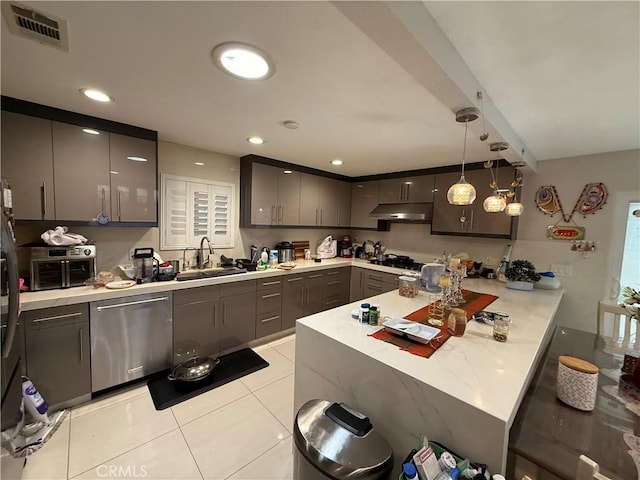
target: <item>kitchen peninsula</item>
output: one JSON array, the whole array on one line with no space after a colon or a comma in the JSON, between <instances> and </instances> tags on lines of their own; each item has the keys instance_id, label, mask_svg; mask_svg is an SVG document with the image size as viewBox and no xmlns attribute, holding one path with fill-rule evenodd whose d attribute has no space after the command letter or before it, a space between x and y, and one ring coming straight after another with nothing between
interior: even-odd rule
<instances>
[{"instance_id":1,"label":"kitchen peninsula","mask_svg":"<svg viewBox=\"0 0 640 480\"><path fill-rule=\"evenodd\" d=\"M294 412L312 398L344 402L369 416L375 428L390 444L394 452L396 477L402 461L412 448L416 447L421 433L474 460L487 463L492 472L505 472L509 431L523 397L553 331L553 320L563 294L562 290L537 290L526 292L507 289L503 283L481 279L466 279L464 288L499 296L487 309L509 313L512 323L507 343L493 341L491 326L473 321L469 322L464 336L451 338L428 359L417 356L368 335L381 328L361 324L351 318L350 313L360 302L350 304L300 319L296 325L296 348ZM425 306L429 298L423 291L415 298L399 297L397 290L368 299L373 303L378 303L384 316L402 317Z\"/></svg>"}]
</instances>

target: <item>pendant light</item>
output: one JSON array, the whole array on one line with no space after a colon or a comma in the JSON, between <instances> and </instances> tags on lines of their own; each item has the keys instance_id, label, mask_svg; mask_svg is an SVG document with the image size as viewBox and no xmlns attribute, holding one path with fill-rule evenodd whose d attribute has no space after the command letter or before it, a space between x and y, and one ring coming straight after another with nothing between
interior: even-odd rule
<instances>
[{"instance_id":1,"label":"pendant light","mask_svg":"<svg viewBox=\"0 0 640 480\"><path fill-rule=\"evenodd\" d=\"M471 205L476 197L476 190L472 185L465 180L464 174L464 170L466 151L466 140L468 128L468 122L476 120L479 112L477 108L473 107L470 107L459 110L456 114L456 121L460 123L465 122L465 129L463 149L461 177L459 181L448 189L447 195L447 199L450 204L457 205Z\"/></svg>"},{"instance_id":2,"label":"pendant light","mask_svg":"<svg viewBox=\"0 0 640 480\"><path fill-rule=\"evenodd\" d=\"M506 205L506 199L504 193L499 188L497 181L497 170L499 166L500 158L500 152L507 149L510 146L505 142L496 142L490 144L490 151L498 151L498 156L495 167L496 169L496 176L489 166L492 177L492 181L491 186L494 190L494 194L487 197L483 203L483 207L486 212L493 213L505 211Z\"/></svg>"},{"instance_id":3,"label":"pendant light","mask_svg":"<svg viewBox=\"0 0 640 480\"><path fill-rule=\"evenodd\" d=\"M517 201L516 193L518 188L522 186L523 180L522 174L518 170L518 165L513 164L516 169L516 179L512 182L513 192L514 192L513 201L506 206L505 213L509 216L519 216L523 213L524 209L524 205Z\"/></svg>"}]
</instances>

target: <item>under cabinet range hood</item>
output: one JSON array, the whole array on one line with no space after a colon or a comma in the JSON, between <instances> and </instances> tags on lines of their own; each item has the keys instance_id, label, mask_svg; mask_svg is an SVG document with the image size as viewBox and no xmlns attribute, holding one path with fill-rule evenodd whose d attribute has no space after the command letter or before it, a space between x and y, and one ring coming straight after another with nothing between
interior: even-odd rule
<instances>
[{"instance_id":1,"label":"under cabinet range hood","mask_svg":"<svg viewBox=\"0 0 640 480\"><path fill-rule=\"evenodd\" d=\"M381 220L400 222L431 223L433 211L433 203L398 203L396 204L379 204L368 216Z\"/></svg>"}]
</instances>

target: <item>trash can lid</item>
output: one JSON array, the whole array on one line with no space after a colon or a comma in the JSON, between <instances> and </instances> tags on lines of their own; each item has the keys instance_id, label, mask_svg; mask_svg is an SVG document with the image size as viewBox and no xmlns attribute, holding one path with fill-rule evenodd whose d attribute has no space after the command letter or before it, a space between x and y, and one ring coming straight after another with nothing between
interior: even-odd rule
<instances>
[{"instance_id":1,"label":"trash can lid","mask_svg":"<svg viewBox=\"0 0 640 480\"><path fill-rule=\"evenodd\" d=\"M388 443L374 429L366 416L343 403L333 403L323 400L313 399L304 404L297 413L294 425L294 440L299 451L315 466L322 472L335 479L372 479L383 478L393 467L393 453Z\"/></svg>"}]
</instances>

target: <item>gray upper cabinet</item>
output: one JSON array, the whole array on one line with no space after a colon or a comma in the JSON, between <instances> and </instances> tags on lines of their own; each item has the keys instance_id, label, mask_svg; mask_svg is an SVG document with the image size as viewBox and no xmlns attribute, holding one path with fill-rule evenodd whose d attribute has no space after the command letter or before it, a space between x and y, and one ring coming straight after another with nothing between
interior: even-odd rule
<instances>
[{"instance_id":1,"label":"gray upper cabinet","mask_svg":"<svg viewBox=\"0 0 640 480\"><path fill-rule=\"evenodd\" d=\"M422 175L418 176L380 180L379 195L379 203L414 203L433 202L433 194L435 175Z\"/></svg>"},{"instance_id":2,"label":"gray upper cabinet","mask_svg":"<svg viewBox=\"0 0 640 480\"><path fill-rule=\"evenodd\" d=\"M301 174L297 172L285 173L284 169L253 162L252 169L251 198L251 225L298 225L300 221L300 195L301 191L300 180Z\"/></svg>"},{"instance_id":3,"label":"gray upper cabinet","mask_svg":"<svg viewBox=\"0 0 640 480\"><path fill-rule=\"evenodd\" d=\"M379 204L379 187L380 181L375 181L359 182L351 184L352 191L351 200L351 225L355 228L377 228L377 219L370 217L369 214Z\"/></svg>"},{"instance_id":4,"label":"gray upper cabinet","mask_svg":"<svg viewBox=\"0 0 640 480\"><path fill-rule=\"evenodd\" d=\"M12 188L14 216L20 220L55 220L54 201L54 186L51 121L44 119L3 111L1 120L2 142L1 152L2 164L2 176L10 181Z\"/></svg>"},{"instance_id":5,"label":"gray upper cabinet","mask_svg":"<svg viewBox=\"0 0 640 480\"><path fill-rule=\"evenodd\" d=\"M431 234L493 237L511 239L515 238L516 225L514 217L507 216L504 212L488 213L484 211L483 202L486 197L491 194L493 190L488 186L491 182L491 175L488 169L465 171L465 179L474 185L477 195L473 204L468 206L458 206L449 204L446 197L449 187L458 181L460 177L460 172L454 172L436 175L435 185L433 218L431 228ZM505 179L501 183L505 185L509 185L513 176L513 167L500 167L498 174L498 179Z\"/></svg>"},{"instance_id":6,"label":"gray upper cabinet","mask_svg":"<svg viewBox=\"0 0 640 480\"><path fill-rule=\"evenodd\" d=\"M111 198L111 204L112 220L120 222L157 222L157 186L156 163L156 143L148 140L111 133L109 137L110 184L112 193Z\"/></svg>"},{"instance_id":7,"label":"gray upper cabinet","mask_svg":"<svg viewBox=\"0 0 640 480\"><path fill-rule=\"evenodd\" d=\"M157 133L136 127L3 97L2 126L2 176L10 181L14 198L14 213L17 220L51 220L89 224L115 222L157 225L157 160L156 155Z\"/></svg>"},{"instance_id":8,"label":"gray upper cabinet","mask_svg":"<svg viewBox=\"0 0 640 480\"><path fill-rule=\"evenodd\" d=\"M302 173L301 178L300 221L300 225L309 226L349 226L351 218L350 210L351 206L351 198L350 183L326 177Z\"/></svg>"},{"instance_id":9,"label":"gray upper cabinet","mask_svg":"<svg viewBox=\"0 0 640 480\"><path fill-rule=\"evenodd\" d=\"M109 136L107 132L100 131L96 134L87 133L79 126L53 121L53 153L55 177L55 194L56 220L79 220L90 221L96 218L98 214L105 213L112 218L110 205Z\"/></svg>"}]
</instances>

